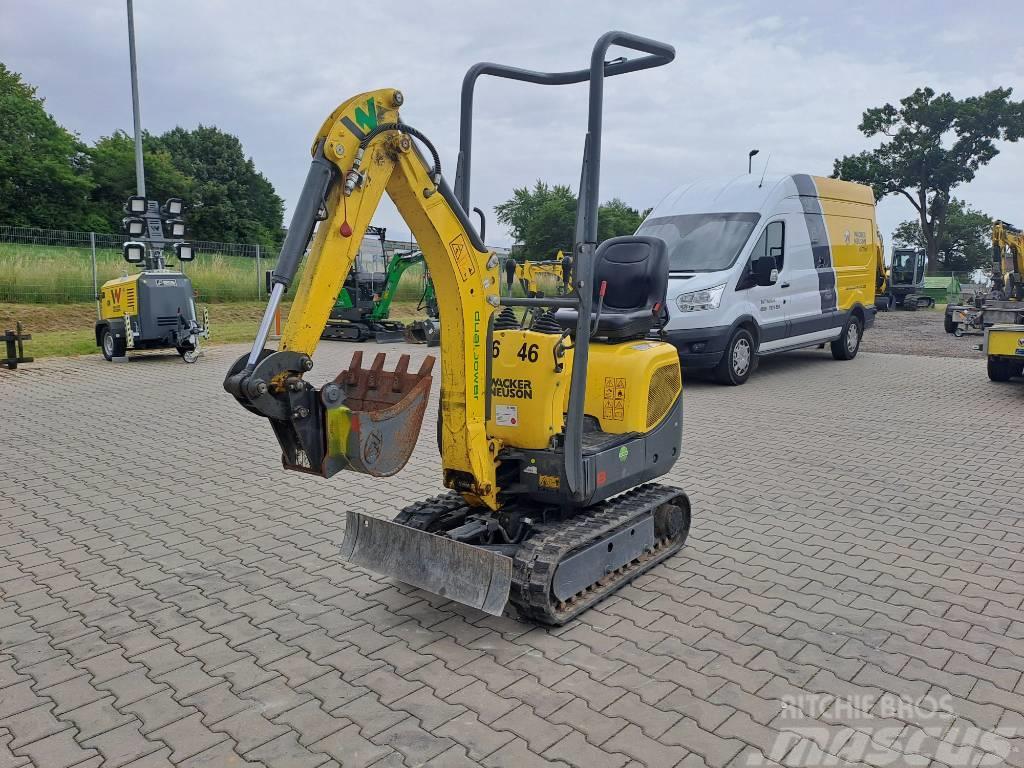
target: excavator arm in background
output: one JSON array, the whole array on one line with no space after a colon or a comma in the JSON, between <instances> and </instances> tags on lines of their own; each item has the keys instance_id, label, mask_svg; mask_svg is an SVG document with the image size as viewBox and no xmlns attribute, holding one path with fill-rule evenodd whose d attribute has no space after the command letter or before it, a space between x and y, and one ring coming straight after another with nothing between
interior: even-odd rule
<instances>
[{"instance_id":1,"label":"excavator arm in background","mask_svg":"<svg viewBox=\"0 0 1024 768\"><path fill-rule=\"evenodd\" d=\"M564 293L563 271L561 258L556 260L532 262L528 260L524 261L521 265L517 265L520 282L527 297L534 297L540 292L539 277L546 276L554 279L557 285L556 290L558 294Z\"/></svg>"},{"instance_id":2,"label":"excavator arm in background","mask_svg":"<svg viewBox=\"0 0 1024 768\"><path fill-rule=\"evenodd\" d=\"M370 317L375 321L386 320L389 316L392 302L401 278L410 267L424 264L425 260L420 250L402 253L395 253L389 262L386 271L385 284L378 297Z\"/></svg>"},{"instance_id":3,"label":"excavator arm in background","mask_svg":"<svg viewBox=\"0 0 1024 768\"><path fill-rule=\"evenodd\" d=\"M994 221L991 238L992 242L993 270L994 288L1002 292L1006 299L1013 301L1024 301L1024 232L1003 221Z\"/></svg>"}]
</instances>

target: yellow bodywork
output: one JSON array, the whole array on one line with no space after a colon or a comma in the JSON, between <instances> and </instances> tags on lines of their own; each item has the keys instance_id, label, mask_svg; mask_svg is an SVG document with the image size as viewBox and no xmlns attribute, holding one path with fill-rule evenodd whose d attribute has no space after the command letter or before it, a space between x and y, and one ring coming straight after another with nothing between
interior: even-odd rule
<instances>
[{"instance_id":1,"label":"yellow bodywork","mask_svg":"<svg viewBox=\"0 0 1024 768\"><path fill-rule=\"evenodd\" d=\"M985 330L985 351L988 356L1006 357L1018 359L1024 362L1024 325L994 325Z\"/></svg>"},{"instance_id":2,"label":"yellow bodywork","mask_svg":"<svg viewBox=\"0 0 1024 768\"><path fill-rule=\"evenodd\" d=\"M563 284L563 273L561 261L563 252L559 252L556 261L547 261L533 262L526 260L521 264L517 264L517 274L528 296L535 296L541 289L539 278L545 277L550 281L554 281L556 285L555 290L556 294L561 293Z\"/></svg>"},{"instance_id":3,"label":"yellow bodywork","mask_svg":"<svg viewBox=\"0 0 1024 768\"><path fill-rule=\"evenodd\" d=\"M548 448L551 438L562 431L568 404L569 383L573 356L571 348L555 358L560 335L520 330L495 331L492 347L492 419L491 434L509 445L529 449ZM612 434L647 433L663 420L680 394L681 380L678 354L672 345L656 341L637 340L618 343L591 343L584 414L596 419L602 431Z\"/></svg>"},{"instance_id":4,"label":"yellow bodywork","mask_svg":"<svg viewBox=\"0 0 1024 768\"><path fill-rule=\"evenodd\" d=\"M678 354L675 346L659 341L636 340L613 344L591 344L589 358L585 412L598 420L602 431L613 434L646 433L659 424L668 413L681 391L681 377Z\"/></svg>"},{"instance_id":5,"label":"yellow bodywork","mask_svg":"<svg viewBox=\"0 0 1024 768\"><path fill-rule=\"evenodd\" d=\"M441 395L443 418L441 444L446 486L453 487L455 472L471 476L474 490L467 496L497 509L495 473L499 442L488 437L486 427L486 337L488 322L498 298L498 258L473 246L472 239L442 195L436 192L425 164L408 137L389 130L374 137L365 149L362 167L365 177L349 196L343 196L343 183L334 184L326 206L330 216L318 225L283 333L280 348L312 356L332 308L382 196L387 193L399 211L423 253L441 308ZM361 139L343 121L369 129L370 125L398 122L402 96L394 89L382 89L357 95L337 108L322 125L313 142L313 150L324 141L326 157L344 173L350 169ZM328 443L344 445L348 435L328 434ZM334 419L328 425L342 430L344 420Z\"/></svg>"},{"instance_id":6,"label":"yellow bodywork","mask_svg":"<svg viewBox=\"0 0 1024 768\"><path fill-rule=\"evenodd\" d=\"M877 289L884 290L885 274L882 246L878 239L873 192L870 187L846 181L814 176L813 180L817 189L819 201L827 227L833 267L836 277L837 306L838 310L848 310L857 304L873 306Z\"/></svg>"},{"instance_id":7,"label":"yellow bodywork","mask_svg":"<svg viewBox=\"0 0 1024 768\"><path fill-rule=\"evenodd\" d=\"M342 182L332 184L326 204L327 218L318 224L278 349L312 356L337 296L359 250L362 238L385 192L394 203L422 251L441 307L441 451L445 486L459 490L470 503L498 509L497 458L502 447L544 448L564 427L573 355L571 349L555 351L560 342L572 346L567 337L524 330L498 330L488 344L489 319L499 303L498 258L473 246L473 238L434 181L422 156L406 134L390 128L372 136L366 145L359 168L363 175L348 195ZM646 433L664 419L681 391L678 356L673 346L660 342L636 341L590 345L585 411L608 433ZM313 141L313 155L323 143L325 156L345 179L353 166L360 142L382 124L399 122L398 108L405 99L392 88L364 93L343 103L324 123ZM352 431L352 413L343 404L329 412L326 438L330 456L344 455ZM561 280L561 263L543 262L524 265L532 280L542 272ZM488 354L493 367L488 379Z\"/></svg>"},{"instance_id":8,"label":"yellow bodywork","mask_svg":"<svg viewBox=\"0 0 1024 768\"><path fill-rule=\"evenodd\" d=\"M101 286L99 300L101 319L105 320L118 319L123 319L125 315L134 316L138 314L138 290L137 285L140 274L133 275L116 278L108 281Z\"/></svg>"},{"instance_id":9,"label":"yellow bodywork","mask_svg":"<svg viewBox=\"0 0 1024 768\"><path fill-rule=\"evenodd\" d=\"M1020 282L1024 277L1024 233L1000 221L996 221L993 225L991 236L993 251L1004 286L1010 286Z\"/></svg>"}]
</instances>

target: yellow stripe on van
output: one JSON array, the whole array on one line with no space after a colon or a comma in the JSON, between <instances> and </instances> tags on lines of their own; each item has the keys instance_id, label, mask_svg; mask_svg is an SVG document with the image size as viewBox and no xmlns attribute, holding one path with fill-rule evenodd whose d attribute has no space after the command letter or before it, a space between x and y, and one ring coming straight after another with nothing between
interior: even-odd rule
<instances>
[{"instance_id":1,"label":"yellow stripe on van","mask_svg":"<svg viewBox=\"0 0 1024 768\"><path fill-rule=\"evenodd\" d=\"M817 189L819 198L825 198L871 206L876 205L871 187L857 183L831 178L811 176Z\"/></svg>"},{"instance_id":2,"label":"yellow stripe on van","mask_svg":"<svg viewBox=\"0 0 1024 768\"><path fill-rule=\"evenodd\" d=\"M864 306L873 306L875 294L876 229L874 219L874 197L870 187L841 180L813 177L827 228L831 248L832 266L836 276L836 303L838 311L848 310L858 303Z\"/></svg>"}]
</instances>

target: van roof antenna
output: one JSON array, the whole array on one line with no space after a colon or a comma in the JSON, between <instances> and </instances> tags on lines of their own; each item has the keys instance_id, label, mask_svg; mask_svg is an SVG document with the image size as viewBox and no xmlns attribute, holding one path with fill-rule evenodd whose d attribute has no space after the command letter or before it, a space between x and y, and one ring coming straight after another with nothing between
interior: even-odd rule
<instances>
[{"instance_id":1,"label":"van roof antenna","mask_svg":"<svg viewBox=\"0 0 1024 768\"><path fill-rule=\"evenodd\" d=\"M759 183L758 188L762 188L767 169L769 162L770 164L771 154L769 153L765 163L764 169Z\"/></svg>"}]
</instances>

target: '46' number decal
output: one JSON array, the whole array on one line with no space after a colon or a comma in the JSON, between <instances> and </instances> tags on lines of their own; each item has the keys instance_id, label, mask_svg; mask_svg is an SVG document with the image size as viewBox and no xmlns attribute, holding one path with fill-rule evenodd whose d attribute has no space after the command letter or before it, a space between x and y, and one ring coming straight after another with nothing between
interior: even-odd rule
<instances>
[{"instance_id":1,"label":"'46' number decal","mask_svg":"<svg viewBox=\"0 0 1024 768\"><path fill-rule=\"evenodd\" d=\"M539 358L538 344L535 343L531 344L524 342L516 353L516 357L525 362L536 362ZM492 342L492 358L499 358L501 348L500 341L496 340Z\"/></svg>"},{"instance_id":2,"label":"'46' number decal","mask_svg":"<svg viewBox=\"0 0 1024 768\"><path fill-rule=\"evenodd\" d=\"M523 361L536 362L538 359L538 344L528 344L524 342L517 353L518 358Z\"/></svg>"}]
</instances>

